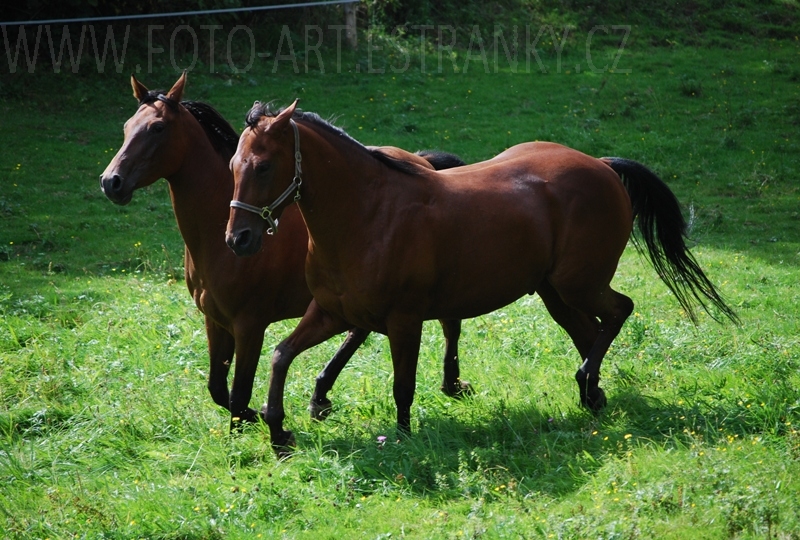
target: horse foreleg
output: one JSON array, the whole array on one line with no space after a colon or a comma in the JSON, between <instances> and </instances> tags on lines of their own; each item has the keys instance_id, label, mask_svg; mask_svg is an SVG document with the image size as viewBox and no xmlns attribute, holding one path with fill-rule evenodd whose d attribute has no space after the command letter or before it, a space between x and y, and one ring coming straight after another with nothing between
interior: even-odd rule
<instances>
[{"instance_id":1,"label":"horse foreleg","mask_svg":"<svg viewBox=\"0 0 800 540\"><path fill-rule=\"evenodd\" d=\"M443 381L441 389L446 395L457 398L471 393L471 388L469 382L460 380L460 371L458 353L458 342L460 337L461 327L461 320L457 319L440 321L445 339L445 352L443 364Z\"/></svg>"},{"instance_id":2,"label":"horse foreleg","mask_svg":"<svg viewBox=\"0 0 800 540\"><path fill-rule=\"evenodd\" d=\"M270 430L273 449L279 458L289 456L295 443L293 432L283 430L283 422L285 415L283 403L285 382L289 368L294 358L302 352L340 333L353 328L348 323L325 312L312 300L305 314L293 332L277 346L272 357L272 361L267 404L262 408L261 413Z\"/></svg>"},{"instance_id":3,"label":"horse foreleg","mask_svg":"<svg viewBox=\"0 0 800 540\"><path fill-rule=\"evenodd\" d=\"M410 419L410 411L414 397L417 366L422 328L422 318L410 317L393 317L387 326L392 356L394 376L393 393L397 409L397 430L407 434L411 432Z\"/></svg>"},{"instance_id":4,"label":"horse foreleg","mask_svg":"<svg viewBox=\"0 0 800 540\"><path fill-rule=\"evenodd\" d=\"M229 410L230 406L230 399L227 378L233 358L235 343L234 337L225 329L214 322L209 317L205 317L205 324L208 343L209 358L210 362L207 386L213 400L216 404Z\"/></svg>"},{"instance_id":5,"label":"horse foreleg","mask_svg":"<svg viewBox=\"0 0 800 540\"><path fill-rule=\"evenodd\" d=\"M346 338L335 354L325 366L316 379L315 389L311 399L309 408L312 420L324 420L331 411L331 402L327 397L327 392L331 389L342 370L359 347L363 344L370 332L358 328L350 330Z\"/></svg>"},{"instance_id":6,"label":"horse foreleg","mask_svg":"<svg viewBox=\"0 0 800 540\"><path fill-rule=\"evenodd\" d=\"M257 411L249 407L255 376L259 361L264 337L264 328L249 328L242 330L234 329L236 345L235 349L236 355L233 380L231 384L230 400L231 426L232 431L238 428L241 422L255 423L259 417Z\"/></svg>"}]
</instances>

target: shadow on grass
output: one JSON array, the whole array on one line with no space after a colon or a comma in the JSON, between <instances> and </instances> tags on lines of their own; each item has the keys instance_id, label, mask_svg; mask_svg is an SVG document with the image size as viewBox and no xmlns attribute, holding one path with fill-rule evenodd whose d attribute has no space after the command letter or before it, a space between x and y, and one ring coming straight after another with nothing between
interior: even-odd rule
<instances>
[{"instance_id":1,"label":"shadow on grass","mask_svg":"<svg viewBox=\"0 0 800 540\"><path fill-rule=\"evenodd\" d=\"M385 439L347 436L347 429L334 430L336 436L324 442L324 446L352 464L357 476L351 479L351 490L367 495L387 489L408 490L416 495L438 499L481 498L492 501L513 492L521 495L559 497L578 491L608 462L622 460L641 450L689 449L696 445L714 446L726 443L726 439L764 433L767 422L732 400L711 404L700 400L685 404L665 403L647 396L636 389L625 388L610 395L608 408L598 416L579 410L567 411L557 418L548 416L541 404L531 403L507 408L501 401L489 415L473 412L468 401L455 412L426 417L411 436L398 435L393 425L375 426ZM301 436L300 446L313 443Z\"/></svg>"}]
</instances>

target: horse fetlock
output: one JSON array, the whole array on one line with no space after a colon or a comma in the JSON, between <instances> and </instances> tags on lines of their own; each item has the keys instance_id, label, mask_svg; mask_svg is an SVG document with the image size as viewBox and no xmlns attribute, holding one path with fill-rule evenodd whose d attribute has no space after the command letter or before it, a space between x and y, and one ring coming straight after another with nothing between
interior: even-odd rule
<instances>
[{"instance_id":1,"label":"horse fetlock","mask_svg":"<svg viewBox=\"0 0 800 540\"><path fill-rule=\"evenodd\" d=\"M576 372L575 377L576 381L581 388L597 388L600 379L599 374L595 374L585 371L583 367L582 367Z\"/></svg>"},{"instance_id":2,"label":"horse fetlock","mask_svg":"<svg viewBox=\"0 0 800 540\"><path fill-rule=\"evenodd\" d=\"M292 456L296 447L296 441L292 431L281 430L278 436L272 436L272 447L278 459L285 459Z\"/></svg>"},{"instance_id":3,"label":"horse fetlock","mask_svg":"<svg viewBox=\"0 0 800 540\"><path fill-rule=\"evenodd\" d=\"M607 399L604 392L601 388L597 387L586 393L585 400L582 395L582 405L591 411L596 413L603 409L607 404Z\"/></svg>"},{"instance_id":4,"label":"horse fetlock","mask_svg":"<svg viewBox=\"0 0 800 540\"><path fill-rule=\"evenodd\" d=\"M271 408L266 404L261 407L260 415L261 419L270 426L271 430L274 426L277 429L281 427L285 416L285 414L282 408Z\"/></svg>"},{"instance_id":5,"label":"horse fetlock","mask_svg":"<svg viewBox=\"0 0 800 540\"><path fill-rule=\"evenodd\" d=\"M468 381L458 379L453 383L443 383L441 389L447 396L458 399L465 396L474 395L474 390Z\"/></svg>"},{"instance_id":6,"label":"horse fetlock","mask_svg":"<svg viewBox=\"0 0 800 540\"><path fill-rule=\"evenodd\" d=\"M326 398L311 398L309 409L312 420L322 421L328 417L332 409L332 402Z\"/></svg>"},{"instance_id":7,"label":"horse fetlock","mask_svg":"<svg viewBox=\"0 0 800 540\"><path fill-rule=\"evenodd\" d=\"M599 386L600 375L588 373L581 368L577 372L575 377L579 387L581 405L593 412L598 412L606 406L607 400L604 391Z\"/></svg>"},{"instance_id":8,"label":"horse fetlock","mask_svg":"<svg viewBox=\"0 0 800 540\"><path fill-rule=\"evenodd\" d=\"M213 401L218 405L226 409L230 410L230 398L229 391L226 385L222 385L209 383L207 387Z\"/></svg>"},{"instance_id":9,"label":"horse fetlock","mask_svg":"<svg viewBox=\"0 0 800 540\"><path fill-rule=\"evenodd\" d=\"M398 412L397 421L397 430L399 434L411 435L411 431L410 410L404 413L402 412Z\"/></svg>"},{"instance_id":10,"label":"horse fetlock","mask_svg":"<svg viewBox=\"0 0 800 540\"><path fill-rule=\"evenodd\" d=\"M253 409L248 408L240 412L231 415L230 426L230 433L240 433L243 431L244 425L258 422L259 417L258 412Z\"/></svg>"}]
</instances>

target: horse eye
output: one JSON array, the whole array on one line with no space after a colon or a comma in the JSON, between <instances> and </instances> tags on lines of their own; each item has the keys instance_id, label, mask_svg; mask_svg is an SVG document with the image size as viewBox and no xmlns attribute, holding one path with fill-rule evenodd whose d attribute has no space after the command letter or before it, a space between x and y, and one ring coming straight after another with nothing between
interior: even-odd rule
<instances>
[{"instance_id":1,"label":"horse eye","mask_svg":"<svg viewBox=\"0 0 800 540\"><path fill-rule=\"evenodd\" d=\"M255 170L257 174L263 174L267 172L271 168L271 164L272 163L263 161L256 165Z\"/></svg>"},{"instance_id":2,"label":"horse eye","mask_svg":"<svg viewBox=\"0 0 800 540\"><path fill-rule=\"evenodd\" d=\"M165 128L165 124L162 122L158 122L153 124L150 128L152 132L157 133L161 133Z\"/></svg>"}]
</instances>

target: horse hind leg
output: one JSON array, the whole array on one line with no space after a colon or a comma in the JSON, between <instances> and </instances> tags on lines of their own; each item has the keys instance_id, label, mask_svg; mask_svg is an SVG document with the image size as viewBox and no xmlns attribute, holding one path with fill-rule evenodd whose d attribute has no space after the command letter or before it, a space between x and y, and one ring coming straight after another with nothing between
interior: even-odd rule
<instances>
[{"instance_id":1,"label":"horse hind leg","mask_svg":"<svg viewBox=\"0 0 800 540\"><path fill-rule=\"evenodd\" d=\"M441 390L450 397L458 398L472 393L471 387L468 381L461 380L458 353L458 342L460 337L461 327L461 320L457 319L449 320L440 320L445 340L445 353L443 363L443 379Z\"/></svg>"},{"instance_id":2,"label":"horse hind leg","mask_svg":"<svg viewBox=\"0 0 800 540\"><path fill-rule=\"evenodd\" d=\"M584 357L584 362L576 373L575 377L579 387L581 405L596 413L606 405L606 398L603 390L599 388L600 370L603 359L611 344L618 334L625 321L633 311L634 303L630 298L607 287L604 291L593 296L585 297L577 307L581 311L599 319L596 338L589 351Z\"/></svg>"},{"instance_id":3,"label":"horse hind leg","mask_svg":"<svg viewBox=\"0 0 800 540\"><path fill-rule=\"evenodd\" d=\"M588 357L592 347L597 339L599 331L599 324L598 320L565 303L553 286L547 281L543 281L536 290L552 318L568 333L580 355L582 360Z\"/></svg>"},{"instance_id":4,"label":"horse hind leg","mask_svg":"<svg viewBox=\"0 0 800 540\"><path fill-rule=\"evenodd\" d=\"M320 421L326 419L332 408L332 404L327 395L341 372L358 348L364 343L370 332L366 330L356 328L348 332L345 340L331 359L325 366L316 379L315 389L310 402L309 410L312 419Z\"/></svg>"}]
</instances>

